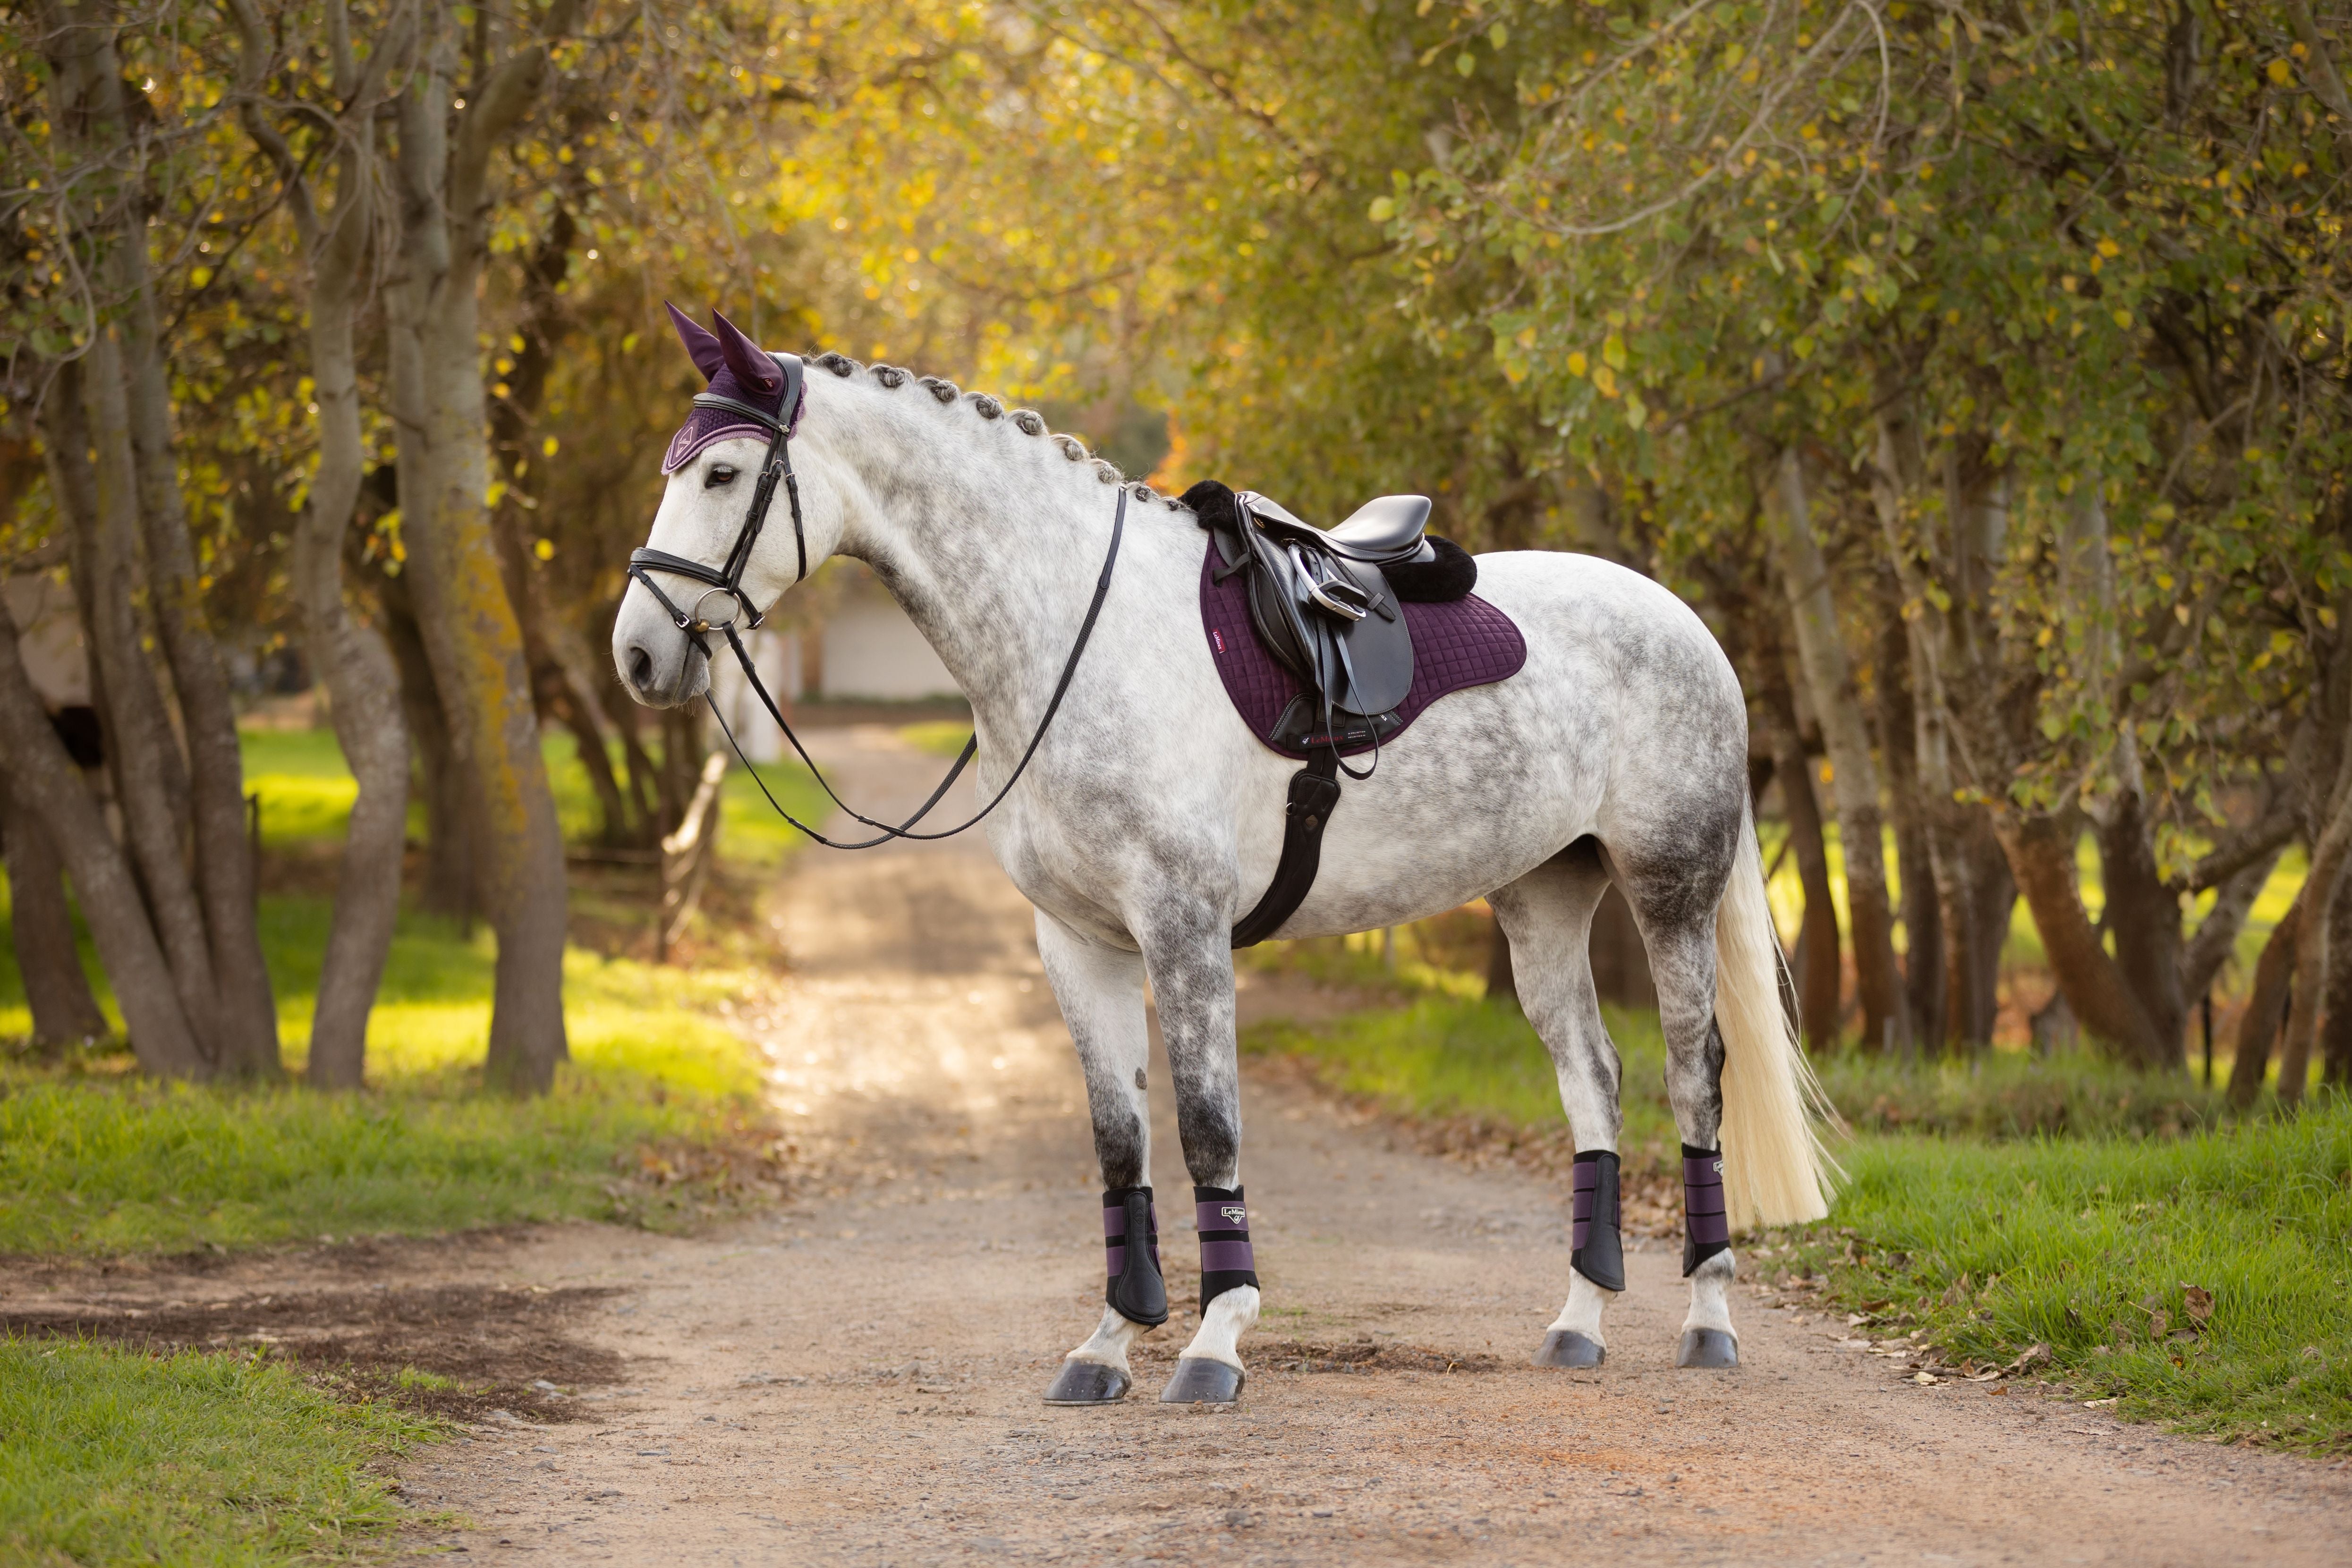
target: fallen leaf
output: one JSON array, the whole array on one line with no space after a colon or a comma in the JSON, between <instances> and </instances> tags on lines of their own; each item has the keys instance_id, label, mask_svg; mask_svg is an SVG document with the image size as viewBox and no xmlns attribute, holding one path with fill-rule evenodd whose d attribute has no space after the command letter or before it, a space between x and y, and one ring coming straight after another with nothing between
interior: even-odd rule
<instances>
[{"instance_id":1,"label":"fallen leaf","mask_svg":"<svg viewBox=\"0 0 2352 1568\"><path fill-rule=\"evenodd\" d=\"M2214 1308L2214 1298L2209 1291L2196 1285L2183 1285L2185 1313L2192 1322L2201 1325L2210 1321Z\"/></svg>"},{"instance_id":2,"label":"fallen leaf","mask_svg":"<svg viewBox=\"0 0 2352 1568\"><path fill-rule=\"evenodd\" d=\"M2010 1364L2008 1370L2011 1375L2021 1375L2032 1367L2052 1361L2052 1353L2048 1344L2036 1342Z\"/></svg>"},{"instance_id":3,"label":"fallen leaf","mask_svg":"<svg viewBox=\"0 0 2352 1568\"><path fill-rule=\"evenodd\" d=\"M1912 1380L1916 1385L1932 1386L1938 1385L1938 1380L1932 1373L1921 1371L1915 1374Z\"/></svg>"}]
</instances>

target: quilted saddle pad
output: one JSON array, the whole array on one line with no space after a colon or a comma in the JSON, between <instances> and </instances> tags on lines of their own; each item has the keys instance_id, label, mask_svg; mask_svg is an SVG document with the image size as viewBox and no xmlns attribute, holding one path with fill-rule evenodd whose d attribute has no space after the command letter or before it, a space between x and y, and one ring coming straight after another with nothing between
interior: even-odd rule
<instances>
[{"instance_id":1,"label":"quilted saddle pad","mask_svg":"<svg viewBox=\"0 0 2352 1568\"><path fill-rule=\"evenodd\" d=\"M1474 593L1449 602L1404 602L1400 606L1412 635L1414 678L1381 744L1389 745L1433 703L1453 691L1507 680L1522 669L1527 653L1524 637L1508 616ZM1238 574L1218 582L1214 569L1223 563L1213 542L1205 551L1200 591L1203 631L1217 668L1236 710L1260 740L1284 756L1305 761L1307 750L1278 744L1271 738L1286 705L1302 691L1301 684L1262 644L1252 625L1244 578ZM1339 747L1343 755L1359 755L1372 750L1370 740Z\"/></svg>"}]
</instances>

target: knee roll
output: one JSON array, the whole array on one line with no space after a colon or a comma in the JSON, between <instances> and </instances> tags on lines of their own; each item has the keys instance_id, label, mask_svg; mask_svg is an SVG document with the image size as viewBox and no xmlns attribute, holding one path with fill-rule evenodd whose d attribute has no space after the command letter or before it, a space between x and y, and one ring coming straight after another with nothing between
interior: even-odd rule
<instances>
[{"instance_id":1,"label":"knee roll","mask_svg":"<svg viewBox=\"0 0 2352 1568\"><path fill-rule=\"evenodd\" d=\"M1613 1291L1625 1290L1620 1217L1619 1155L1609 1150L1581 1151L1575 1156L1571 1267L1596 1287Z\"/></svg>"},{"instance_id":2,"label":"knee roll","mask_svg":"<svg viewBox=\"0 0 2352 1568\"><path fill-rule=\"evenodd\" d=\"M1686 1234L1683 1274L1686 1278L1709 1259L1728 1249L1729 1235L1723 1182L1723 1160L1720 1149L1701 1151L1685 1145L1682 1145L1685 1195Z\"/></svg>"}]
</instances>

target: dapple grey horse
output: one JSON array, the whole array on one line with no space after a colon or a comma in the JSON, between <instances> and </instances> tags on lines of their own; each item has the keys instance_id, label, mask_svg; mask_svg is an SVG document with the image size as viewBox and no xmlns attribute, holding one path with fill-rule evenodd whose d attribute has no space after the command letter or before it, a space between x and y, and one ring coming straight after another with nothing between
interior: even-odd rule
<instances>
[{"instance_id":1,"label":"dapple grey horse","mask_svg":"<svg viewBox=\"0 0 2352 1568\"><path fill-rule=\"evenodd\" d=\"M1211 661L1197 600L1206 537L1189 510L1122 476L1035 415L907 371L828 354L811 360L791 435L795 533L769 526L740 563L742 601L765 610L826 556L866 562L929 640L971 704L983 797L1002 787L1044 716L1097 580L1117 513L1124 538L1094 635L1030 764L984 826L995 859L1034 907L1037 947L1082 1063L1106 1197L1111 1286L1100 1323L1066 1359L1049 1399L1104 1403L1128 1392L1129 1348L1155 1322L1119 1285L1145 1270L1121 1259L1150 1245L1147 981L1163 1030L1181 1138L1203 1229L1204 1272L1223 1276L1162 1397L1228 1400L1242 1389L1240 1341L1260 1312L1244 1200L1232 929L1275 873L1293 762L1264 747L1240 719ZM1628 899L1652 961L1690 1203L1683 1364L1736 1364L1728 1232L1822 1217L1835 1174L1814 1133L1812 1082L1780 998L1781 967L1750 813L1745 702L1733 669L1696 614L1660 584L1597 558L1530 550L1477 557L1477 591L1524 632L1528 657L1516 676L1445 696L1381 750L1374 776L1348 783L1324 837L1320 878L1278 935L1302 938L1402 925L1487 896L1507 936L1522 1005L1551 1056L1577 1151L1577 1243L1565 1304L1536 1359L1557 1365L1598 1364L1605 1305L1623 1285L1615 1223L1620 1062L1600 1012L1587 956L1591 916L1612 880ZM715 567L735 546L769 434L705 425L680 432L648 546ZM614 622L614 656L636 701L676 706L707 690L709 651L662 602L691 601L699 584L656 571L631 585ZM777 364L720 318L716 335L679 322L713 386L755 387Z\"/></svg>"}]
</instances>

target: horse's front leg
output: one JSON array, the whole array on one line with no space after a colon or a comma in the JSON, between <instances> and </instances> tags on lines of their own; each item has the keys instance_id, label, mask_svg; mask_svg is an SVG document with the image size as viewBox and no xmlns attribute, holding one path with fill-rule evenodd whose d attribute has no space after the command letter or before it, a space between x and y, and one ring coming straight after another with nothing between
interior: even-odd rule
<instances>
[{"instance_id":1,"label":"horse's front leg","mask_svg":"<svg viewBox=\"0 0 2352 1568\"><path fill-rule=\"evenodd\" d=\"M1258 1321L1260 1296L1239 1169L1242 1124L1238 1080L1234 983L1229 928L1214 905L1170 899L1156 910L1160 924L1142 939L1171 1070L1185 1162L1192 1178L1202 1268L1201 1323L1161 1396L1162 1402L1225 1404L1238 1399L1245 1378L1237 1342Z\"/></svg>"},{"instance_id":2,"label":"horse's front leg","mask_svg":"<svg viewBox=\"0 0 2352 1568\"><path fill-rule=\"evenodd\" d=\"M1105 1312L1091 1337L1067 1354L1045 1399L1055 1406L1117 1403L1131 1387L1129 1350L1144 1333L1165 1321L1169 1312L1158 1259L1156 1218L1149 1180L1150 1128L1146 1091L1149 1035L1143 998L1144 962L1141 955L1092 944L1041 910L1035 921L1041 959L1077 1050L1087 1084L1096 1149L1106 1189L1103 1210L1108 1278Z\"/></svg>"}]
</instances>

